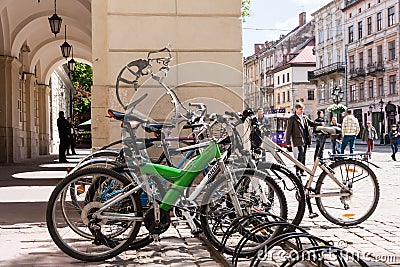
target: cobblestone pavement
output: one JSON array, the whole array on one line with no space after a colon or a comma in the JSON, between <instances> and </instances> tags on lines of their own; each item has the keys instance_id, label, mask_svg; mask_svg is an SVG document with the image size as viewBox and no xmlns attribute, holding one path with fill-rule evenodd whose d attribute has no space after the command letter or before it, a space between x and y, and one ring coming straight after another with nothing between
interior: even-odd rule
<instances>
[{"instance_id":1,"label":"cobblestone pavement","mask_svg":"<svg viewBox=\"0 0 400 267\"><path fill-rule=\"evenodd\" d=\"M201 240L192 236L189 229L184 222L173 220L169 229L162 235L159 243L154 243L138 251L128 251L111 260L98 263L83 263L64 254L52 241L45 223L45 215L46 203L51 192L58 180L53 178L65 176L65 164L58 164L53 156L40 158L40 159L19 164L5 165L0 165L0 266L36 266L40 267L49 266L139 266L221 266ZM78 158L68 157L71 162L78 161Z\"/></svg>"},{"instance_id":2,"label":"cobblestone pavement","mask_svg":"<svg viewBox=\"0 0 400 267\"><path fill-rule=\"evenodd\" d=\"M335 246L343 248L355 255L359 255L364 258L369 266L400 266L400 193L400 152L397 156L399 161L393 161L390 156L391 152L390 146L376 146L372 156L371 162L379 166L380 168L371 167L377 176L380 187L380 199L376 210L372 216L366 221L359 225L350 227L343 227L333 224L328 221L321 215L313 219L309 219L307 213L301 225L307 232L332 242ZM314 150L312 147L307 153L307 165L312 166ZM367 149L365 145L358 144L356 147L356 152L363 152ZM240 266L248 266L250 262L242 259ZM319 213L315 204L313 211ZM232 260L229 256L225 255L228 261Z\"/></svg>"},{"instance_id":3,"label":"cobblestone pavement","mask_svg":"<svg viewBox=\"0 0 400 267\"><path fill-rule=\"evenodd\" d=\"M203 242L191 236L190 231L183 222L174 222L168 231L164 233L159 244L153 244L139 251L129 251L112 260L98 264L83 263L75 260L65 255L52 243L44 222L44 211L48 197L55 183L47 178L23 179L10 178L11 173L27 171L26 166L14 165L11 171L9 166L0 166L0 266L134 266L138 265L157 266L219 266L218 262L207 249ZM367 263L371 266L400 266L400 175L400 162L395 162L390 159L390 146L376 146L371 160L381 168L372 167L376 174L380 185L380 199L377 209L371 218L358 226L348 227L341 227L330 223L321 215L314 219L305 218L301 225L309 232L325 239L333 241L335 245L343 247L352 252L358 251L362 255L368 255L372 259ZM309 149L307 156L307 164L311 164L313 149ZM366 147L361 145L357 145L357 151L364 151ZM247 266L249 261L242 261L241 266ZM62 177L63 173L52 173L54 177L58 175ZM34 196L35 189L42 193ZM52 168L53 172L62 169ZM23 189L26 185L31 187ZM43 170L42 167L35 170Z\"/></svg>"}]
</instances>

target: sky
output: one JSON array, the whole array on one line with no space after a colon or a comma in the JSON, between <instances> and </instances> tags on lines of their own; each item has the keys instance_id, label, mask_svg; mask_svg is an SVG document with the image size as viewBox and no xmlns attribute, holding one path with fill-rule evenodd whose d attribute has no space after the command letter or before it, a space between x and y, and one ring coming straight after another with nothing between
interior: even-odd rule
<instances>
[{"instance_id":1,"label":"sky","mask_svg":"<svg viewBox=\"0 0 400 267\"><path fill-rule=\"evenodd\" d=\"M277 0L251 0L251 12L250 16L246 17L243 23L243 54L246 58L254 53L254 43L264 43L266 40L271 41L278 39L281 34L286 34L291 30L298 26L298 15L305 10L307 17L307 22L309 22L312 18L311 14L333 0L283 0L275 2ZM262 29L271 29L269 30L257 30L247 29L245 28Z\"/></svg>"}]
</instances>

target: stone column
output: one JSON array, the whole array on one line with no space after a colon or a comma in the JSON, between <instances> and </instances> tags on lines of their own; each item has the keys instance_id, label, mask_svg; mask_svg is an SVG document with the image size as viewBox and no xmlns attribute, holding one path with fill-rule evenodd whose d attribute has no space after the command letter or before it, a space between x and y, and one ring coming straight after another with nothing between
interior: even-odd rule
<instances>
[{"instance_id":1,"label":"stone column","mask_svg":"<svg viewBox=\"0 0 400 267\"><path fill-rule=\"evenodd\" d=\"M22 128L22 123L19 123L18 116L18 99L19 77L19 69L21 65L16 58L7 56L0 56L0 148L0 162L11 163L20 161L22 152L23 142L20 136L20 131Z\"/></svg>"},{"instance_id":2,"label":"stone column","mask_svg":"<svg viewBox=\"0 0 400 267\"><path fill-rule=\"evenodd\" d=\"M109 69L108 24L108 0L98 0L92 2L92 41L93 83L92 90L91 118L92 124L91 128L92 138L92 146L94 149L110 142L110 128L105 126L109 124L109 121L106 117L109 104L109 81L108 83Z\"/></svg>"},{"instance_id":3,"label":"stone column","mask_svg":"<svg viewBox=\"0 0 400 267\"><path fill-rule=\"evenodd\" d=\"M43 84L38 84L37 86L39 102L38 104L39 110L39 155L45 155L49 154L50 140L49 127L50 129L50 110L51 106L50 95L50 86Z\"/></svg>"}]
</instances>

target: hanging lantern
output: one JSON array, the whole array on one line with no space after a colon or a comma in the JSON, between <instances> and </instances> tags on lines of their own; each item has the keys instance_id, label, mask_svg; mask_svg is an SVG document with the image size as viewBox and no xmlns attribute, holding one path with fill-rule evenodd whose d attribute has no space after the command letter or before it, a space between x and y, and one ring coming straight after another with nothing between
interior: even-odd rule
<instances>
[{"instance_id":1,"label":"hanging lantern","mask_svg":"<svg viewBox=\"0 0 400 267\"><path fill-rule=\"evenodd\" d=\"M62 18L57 15L56 12L56 0L54 2L54 10L55 10L53 15L52 16L48 18L51 30L52 33L56 36L60 31L62 23Z\"/></svg>"},{"instance_id":2,"label":"hanging lantern","mask_svg":"<svg viewBox=\"0 0 400 267\"><path fill-rule=\"evenodd\" d=\"M66 59L70 56L71 51L72 47L67 41L66 36L67 38L66 28L67 28L65 24L65 42L60 46L63 57Z\"/></svg>"}]
</instances>

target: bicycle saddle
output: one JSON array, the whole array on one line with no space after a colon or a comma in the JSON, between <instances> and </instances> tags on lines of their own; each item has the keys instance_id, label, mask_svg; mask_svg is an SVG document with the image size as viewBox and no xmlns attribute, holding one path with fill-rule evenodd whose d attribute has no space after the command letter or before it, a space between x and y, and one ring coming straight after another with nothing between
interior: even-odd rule
<instances>
[{"instance_id":1,"label":"bicycle saddle","mask_svg":"<svg viewBox=\"0 0 400 267\"><path fill-rule=\"evenodd\" d=\"M334 126L317 126L316 129L317 132L320 132L327 135L336 135L341 134L342 131L341 128Z\"/></svg>"},{"instance_id":2,"label":"bicycle saddle","mask_svg":"<svg viewBox=\"0 0 400 267\"><path fill-rule=\"evenodd\" d=\"M125 116L125 113L123 113L110 109L108 109L108 114L113 118L117 120L123 121Z\"/></svg>"}]
</instances>

